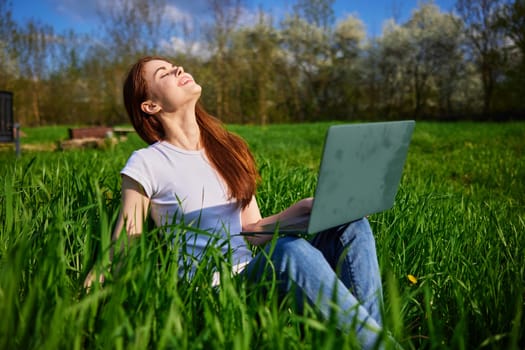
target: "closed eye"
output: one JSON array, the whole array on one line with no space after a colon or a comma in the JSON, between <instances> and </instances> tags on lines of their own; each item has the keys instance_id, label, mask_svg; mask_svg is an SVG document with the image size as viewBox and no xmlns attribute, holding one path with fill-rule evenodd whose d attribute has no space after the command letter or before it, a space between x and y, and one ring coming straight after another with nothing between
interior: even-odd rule
<instances>
[{"instance_id":1,"label":"closed eye","mask_svg":"<svg viewBox=\"0 0 525 350\"><path fill-rule=\"evenodd\" d=\"M176 67L176 66L172 64L171 67L162 66L156 69L156 70L153 75L155 77L160 71L164 71L163 72L160 76L160 78L163 78L167 76L173 72Z\"/></svg>"},{"instance_id":2,"label":"closed eye","mask_svg":"<svg viewBox=\"0 0 525 350\"><path fill-rule=\"evenodd\" d=\"M167 69L166 72L167 73L162 74L161 77L162 78L169 76L169 75L174 72L179 68L174 65L172 65L171 69Z\"/></svg>"}]
</instances>

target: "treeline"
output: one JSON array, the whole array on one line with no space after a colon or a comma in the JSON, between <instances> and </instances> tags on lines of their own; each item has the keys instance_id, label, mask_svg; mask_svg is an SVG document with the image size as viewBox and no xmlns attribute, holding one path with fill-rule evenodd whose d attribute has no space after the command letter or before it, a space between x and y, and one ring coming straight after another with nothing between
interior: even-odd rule
<instances>
[{"instance_id":1,"label":"treeline","mask_svg":"<svg viewBox=\"0 0 525 350\"><path fill-rule=\"evenodd\" d=\"M95 33L85 34L73 30L58 34L50 24L33 19L21 24L13 21L11 1L0 0L0 90L14 91L16 119L24 125L63 124L115 124L127 122L121 100L121 81L130 64L139 56L156 54L167 57L193 74L203 88L202 102L210 112L231 123L265 123L331 120L382 120L404 118L450 120L469 118L491 120L524 119L525 112L525 2L521 0L458 0L452 13L443 11L432 2L422 2L404 24L393 19L386 23L380 36L368 37L363 22L353 14L336 20L332 0L297 0L288 14L277 19L264 11L248 12L242 0L208 0L209 10L191 17L178 11L166 0L114 0L97 9L99 27Z\"/></svg>"}]
</instances>

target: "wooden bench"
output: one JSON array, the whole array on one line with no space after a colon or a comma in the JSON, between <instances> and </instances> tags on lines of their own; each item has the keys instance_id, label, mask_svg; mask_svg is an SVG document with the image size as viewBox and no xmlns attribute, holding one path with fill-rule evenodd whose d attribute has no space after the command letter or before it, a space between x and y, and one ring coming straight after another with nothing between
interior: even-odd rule
<instances>
[{"instance_id":1,"label":"wooden bench","mask_svg":"<svg viewBox=\"0 0 525 350\"><path fill-rule=\"evenodd\" d=\"M134 133L135 131L133 128L129 127L114 127L113 129L113 133L116 137L121 138L125 138L130 133Z\"/></svg>"},{"instance_id":2,"label":"wooden bench","mask_svg":"<svg viewBox=\"0 0 525 350\"><path fill-rule=\"evenodd\" d=\"M18 123L14 123L13 106L13 96L12 92L6 91L0 91L0 143L15 143L16 156L20 156L20 126Z\"/></svg>"},{"instance_id":3,"label":"wooden bench","mask_svg":"<svg viewBox=\"0 0 525 350\"><path fill-rule=\"evenodd\" d=\"M109 144L113 143L112 127L103 126L94 126L90 127L68 128L69 139L60 142L60 149L64 150L84 148L104 148Z\"/></svg>"},{"instance_id":4,"label":"wooden bench","mask_svg":"<svg viewBox=\"0 0 525 350\"><path fill-rule=\"evenodd\" d=\"M120 140L123 140L130 133L135 131L131 128L115 128L104 126L94 126L90 127L68 128L69 135L69 139L61 142L59 147L64 150L66 149L85 148L102 148L114 144Z\"/></svg>"},{"instance_id":5,"label":"wooden bench","mask_svg":"<svg viewBox=\"0 0 525 350\"><path fill-rule=\"evenodd\" d=\"M112 137L113 128L109 127L99 126L93 127L69 128L69 138L72 139L100 138L103 139L103 138Z\"/></svg>"}]
</instances>

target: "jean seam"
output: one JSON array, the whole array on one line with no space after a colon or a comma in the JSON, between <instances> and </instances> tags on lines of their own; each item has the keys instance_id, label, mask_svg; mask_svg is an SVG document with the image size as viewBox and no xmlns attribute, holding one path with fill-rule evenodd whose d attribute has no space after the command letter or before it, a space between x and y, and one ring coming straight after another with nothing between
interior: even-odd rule
<instances>
[{"instance_id":1,"label":"jean seam","mask_svg":"<svg viewBox=\"0 0 525 350\"><path fill-rule=\"evenodd\" d=\"M342 264L343 264L348 268L346 269L349 273L349 277L351 285L346 287L350 290L348 291L352 292L354 295L356 292L355 270L352 268L352 264L348 255L347 252L350 248L352 242L350 242L345 245L345 243L341 237L343 236L341 235L338 240L341 246L341 254L339 255L339 259L342 259Z\"/></svg>"}]
</instances>

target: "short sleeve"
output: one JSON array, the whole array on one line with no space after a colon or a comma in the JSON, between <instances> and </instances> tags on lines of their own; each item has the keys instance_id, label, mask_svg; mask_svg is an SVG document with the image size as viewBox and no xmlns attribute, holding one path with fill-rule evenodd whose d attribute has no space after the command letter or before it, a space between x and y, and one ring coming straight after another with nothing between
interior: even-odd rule
<instances>
[{"instance_id":1,"label":"short sleeve","mask_svg":"<svg viewBox=\"0 0 525 350\"><path fill-rule=\"evenodd\" d=\"M121 175L125 175L131 178L139 183L143 188L148 198L151 198L153 191L153 186L151 172L144 158L140 152L134 151L123 168L120 173Z\"/></svg>"}]
</instances>

